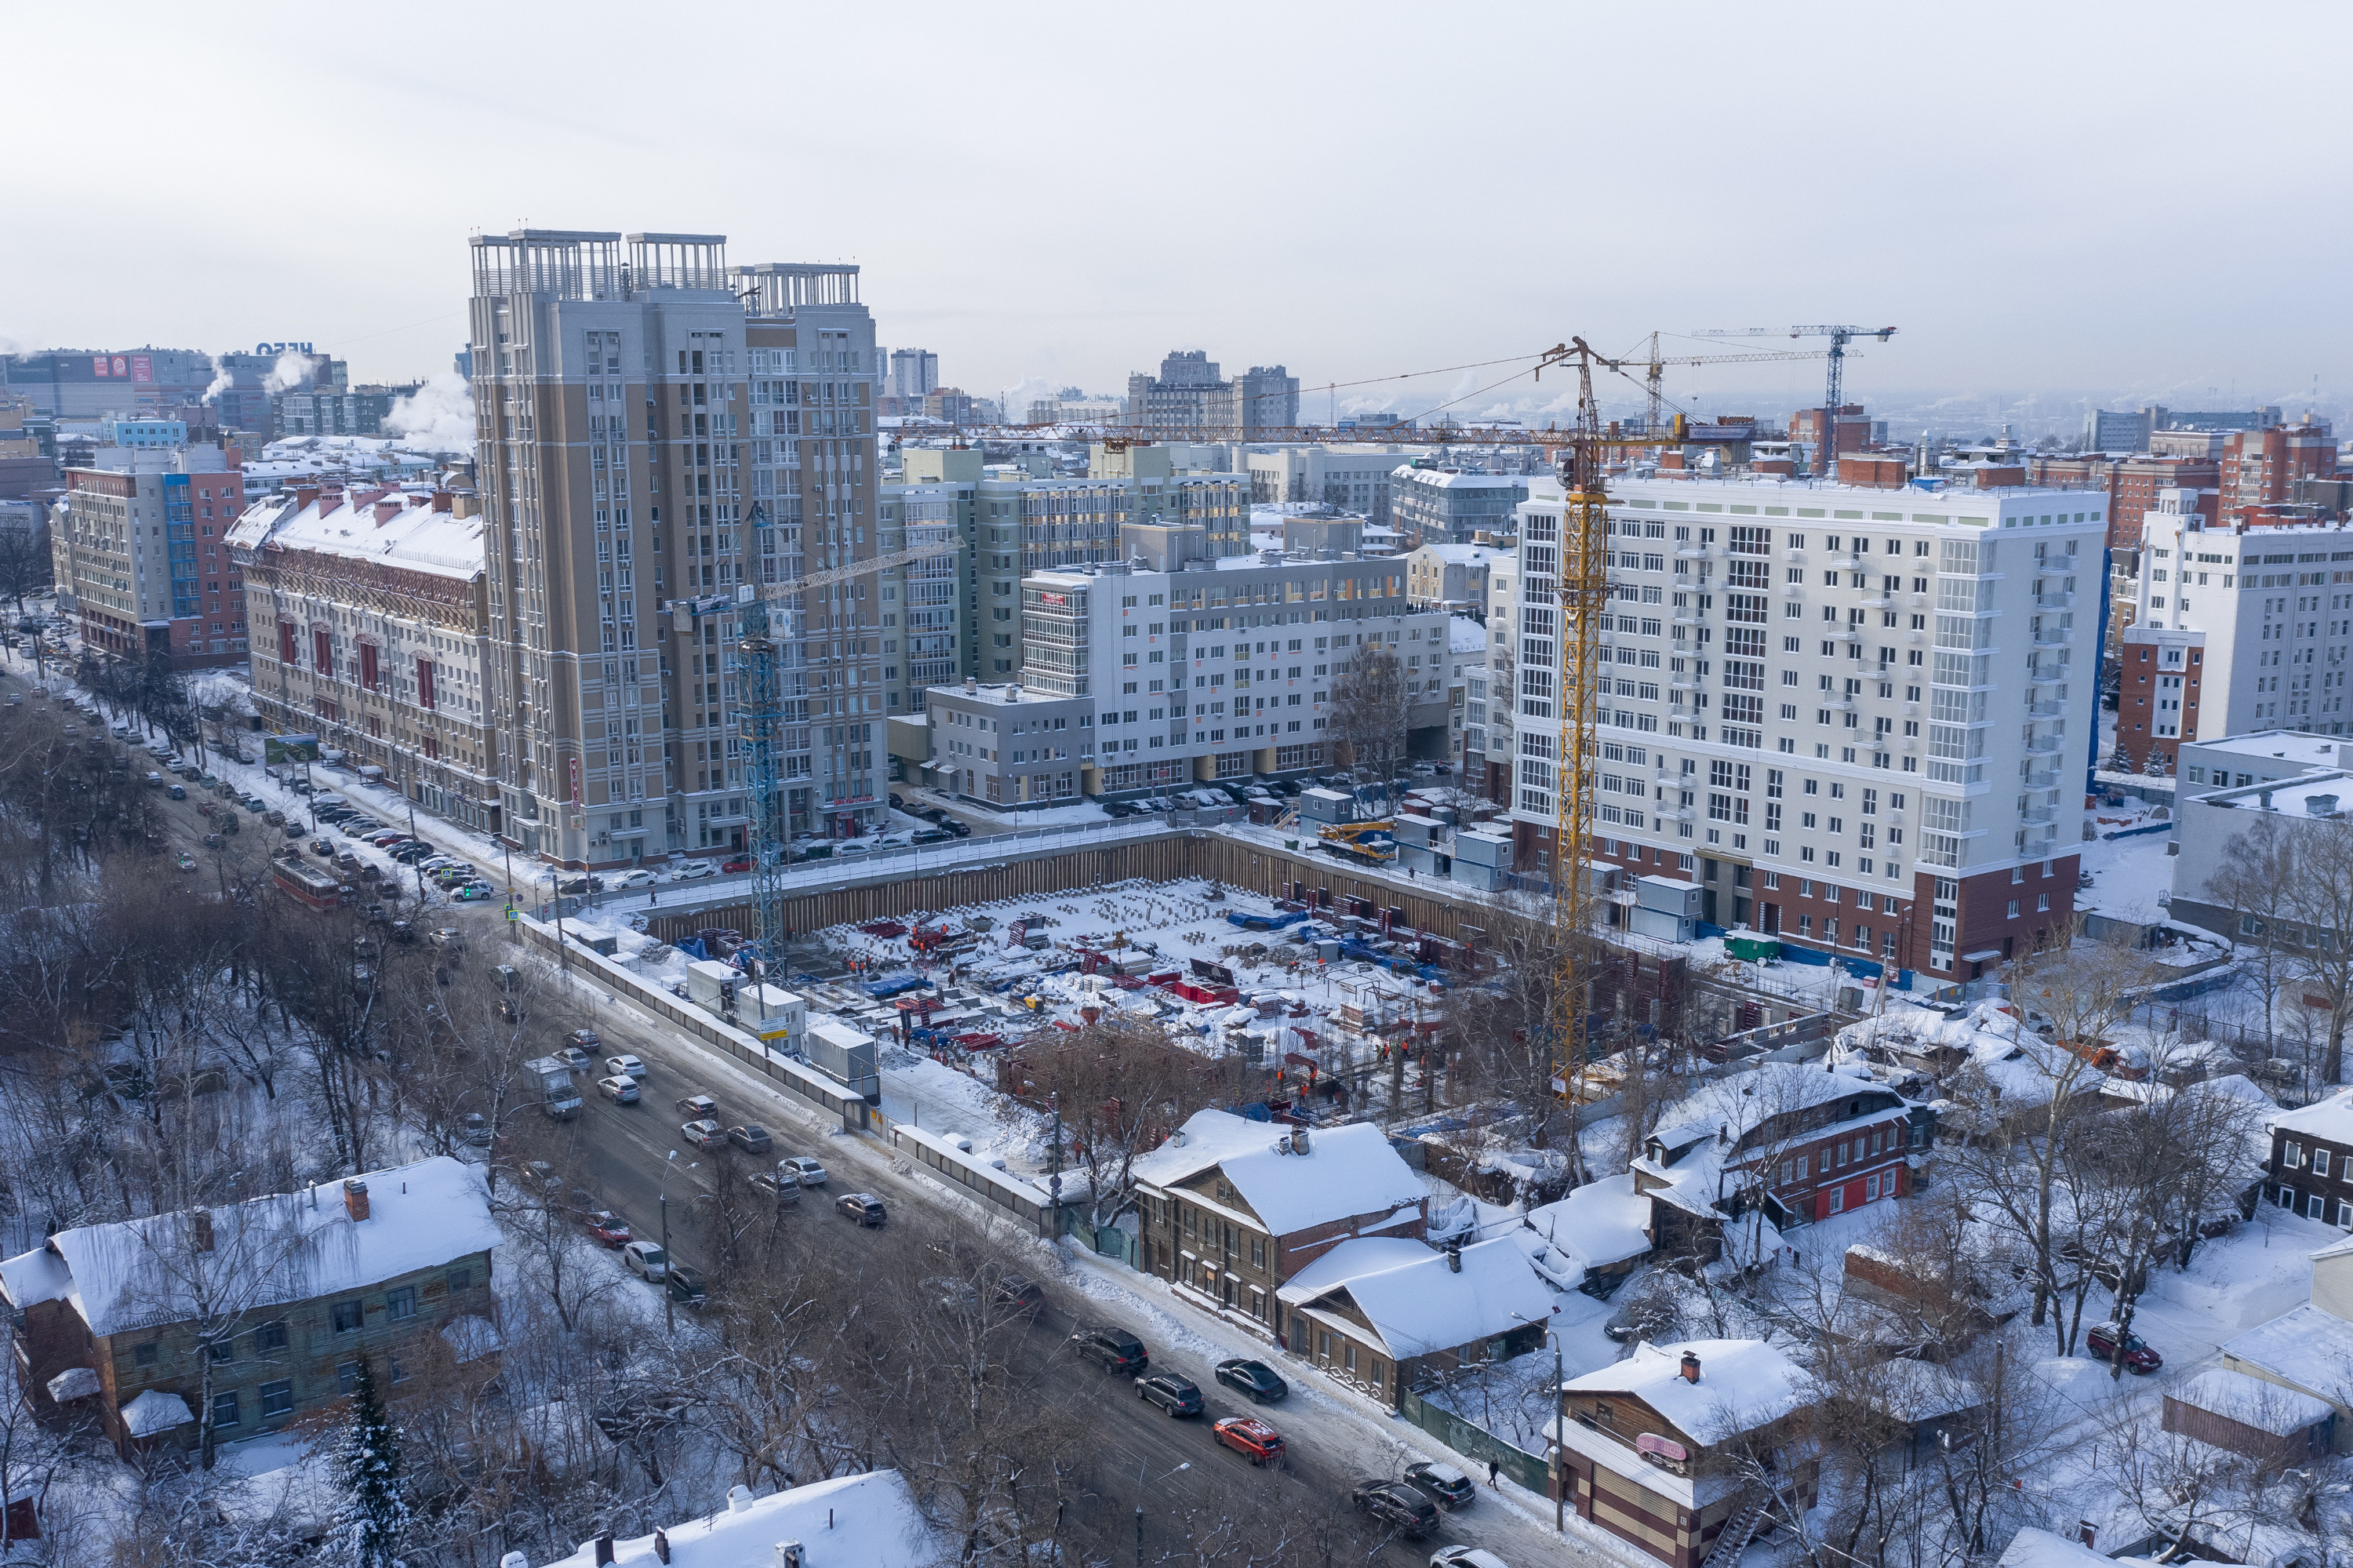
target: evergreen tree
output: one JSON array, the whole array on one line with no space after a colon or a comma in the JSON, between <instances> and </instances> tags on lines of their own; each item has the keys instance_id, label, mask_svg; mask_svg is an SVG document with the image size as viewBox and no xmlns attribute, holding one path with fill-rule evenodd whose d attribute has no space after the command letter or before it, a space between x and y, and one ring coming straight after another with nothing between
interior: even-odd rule
<instances>
[{"instance_id":1,"label":"evergreen tree","mask_svg":"<svg viewBox=\"0 0 2353 1568\"><path fill-rule=\"evenodd\" d=\"M337 1467L346 1498L338 1520L339 1531L349 1543L354 1568L399 1568L396 1550L411 1520L401 1474L401 1458L396 1428L377 1393L367 1356L360 1355L350 1403L350 1418Z\"/></svg>"}]
</instances>

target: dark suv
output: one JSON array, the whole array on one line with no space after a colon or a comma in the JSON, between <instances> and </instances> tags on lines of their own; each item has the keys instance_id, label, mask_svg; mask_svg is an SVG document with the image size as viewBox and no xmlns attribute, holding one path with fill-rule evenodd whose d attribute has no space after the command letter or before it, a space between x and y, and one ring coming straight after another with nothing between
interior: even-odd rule
<instances>
[{"instance_id":1,"label":"dark suv","mask_svg":"<svg viewBox=\"0 0 2353 1568\"><path fill-rule=\"evenodd\" d=\"M1437 1528L1440 1515L1437 1503L1416 1488L1401 1481L1375 1478L1360 1481L1352 1488L1351 1499L1357 1509L1410 1536L1419 1538Z\"/></svg>"},{"instance_id":2,"label":"dark suv","mask_svg":"<svg viewBox=\"0 0 2353 1568\"><path fill-rule=\"evenodd\" d=\"M1204 1402L1198 1386L1187 1379L1171 1374L1158 1374L1136 1379L1136 1385L1140 1397L1160 1406L1172 1417L1197 1415L1203 1413Z\"/></svg>"},{"instance_id":3,"label":"dark suv","mask_svg":"<svg viewBox=\"0 0 2353 1568\"><path fill-rule=\"evenodd\" d=\"M1093 1326L1081 1329L1071 1337L1071 1343L1076 1353L1111 1372L1140 1376L1149 1367L1149 1354L1137 1337L1124 1330L1108 1326Z\"/></svg>"}]
</instances>

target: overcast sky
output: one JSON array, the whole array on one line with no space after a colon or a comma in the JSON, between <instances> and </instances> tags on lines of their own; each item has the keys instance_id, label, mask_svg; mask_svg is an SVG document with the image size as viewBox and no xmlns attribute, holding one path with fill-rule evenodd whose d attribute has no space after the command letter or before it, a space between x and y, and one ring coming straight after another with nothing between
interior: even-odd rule
<instances>
[{"instance_id":1,"label":"overcast sky","mask_svg":"<svg viewBox=\"0 0 2353 1568\"><path fill-rule=\"evenodd\" d=\"M1650 332L1841 322L1902 328L1851 370L1853 396L2072 407L2084 397L2200 406L2338 401L2348 221L2340 85L2351 24L2342 5L437 5L401 7L9 8L11 155L0 163L0 348L230 347L299 338L349 359L355 380L405 378L445 368L463 334L467 234L517 226L725 232L732 260L856 260L884 344L934 349L946 381L986 395L1029 377L1113 392L1173 346L1204 347L1229 370L1281 361L1310 387L1526 355L1573 334L1622 351ZM1669 393L1708 409L1797 405L1820 384L1810 364L1672 372ZM1338 395L1416 413L1514 373L1507 366ZM1553 397L1551 379L1477 392L1461 408Z\"/></svg>"}]
</instances>

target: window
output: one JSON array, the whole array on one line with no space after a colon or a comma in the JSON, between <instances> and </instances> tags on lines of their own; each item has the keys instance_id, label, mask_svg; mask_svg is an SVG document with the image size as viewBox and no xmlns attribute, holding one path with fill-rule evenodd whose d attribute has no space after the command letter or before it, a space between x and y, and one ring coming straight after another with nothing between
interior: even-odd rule
<instances>
[{"instance_id":1,"label":"window","mask_svg":"<svg viewBox=\"0 0 2353 1568\"><path fill-rule=\"evenodd\" d=\"M361 1301L353 1301L334 1303L332 1308L332 1331L337 1334L358 1331L364 1326L364 1312Z\"/></svg>"},{"instance_id":2,"label":"window","mask_svg":"<svg viewBox=\"0 0 2353 1568\"><path fill-rule=\"evenodd\" d=\"M388 1354L388 1381L396 1385L406 1381L408 1374L398 1353Z\"/></svg>"},{"instance_id":3,"label":"window","mask_svg":"<svg viewBox=\"0 0 2353 1568\"><path fill-rule=\"evenodd\" d=\"M2319 1195L2316 1194L2307 1199L2306 1211L2307 1217L2316 1220L2325 1219L2326 1208L2325 1200Z\"/></svg>"},{"instance_id":4,"label":"window","mask_svg":"<svg viewBox=\"0 0 2353 1568\"><path fill-rule=\"evenodd\" d=\"M268 1419L290 1414L294 1407L293 1386L290 1380L280 1380L259 1385L259 1418Z\"/></svg>"},{"instance_id":5,"label":"window","mask_svg":"<svg viewBox=\"0 0 2353 1568\"><path fill-rule=\"evenodd\" d=\"M153 1340L136 1346L134 1351L134 1364L141 1368L151 1368L158 1364L159 1344Z\"/></svg>"},{"instance_id":6,"label":"window","mask_svg":"<svg viewBox=\"0 0 2353 1568\"><path fill-rule=\"evenodd\" d=\"M1828 1194L1826 1207L1826 1213L1833 1214L1842 1212L1844 1198L1844 1187L1831 1189Z\"/></svg>"},{"instance_id":7,"label":"window","mask_svg":"<svg viewBox=\"0 0 2353 1568\"><path fill-rule=\"evenodd\" d=\"M213 1401L213 1426L216 1431L237 1427L240 1424L239 1395L236 1390L216 1394Z\"/></svg>"},{"instance_id":8,"label":"window","mask_svg":"<svg viewBox=\"0 0 2353 1568\"><path fill-rule=\"evenodd\" d=\"M1343 1343L1343 1364L1345 1372L1353 1376L1356 1369L1356 1347L1352 1343Z\"/></svg>"},{"instance_id":9,"label":"window","mask_svg":"<svg viewBox=\"0 0 2353 1568\"><path fill-rule=\"evenodd\" d=\"M233 1339L224 1339L209 1343L206 1348L209 1358L216 1365L234 1361L235 1356Z\"/></svg>"},{"instance_id":10,"label":"window","mask_svg":"<svg viewBox=\"0 0 2353 1568\"><path fill-rule=\"evenodd\" d=\"M448 1290L453 1294L470 1288L470 1270L466 1268L454 1268L448 1273Z\"/></svg>"},{"instance_id":11,"label":"window","mask_svg":"<svg viewBox=\"0 0 2353 1568\"><path fill-rule=\"evenodd\" d=\"M417 1312L417 1292L415 1287L401 1287L386 1292L386 1313L389 1319L396 1321L413 1319Z\"/></svg>"},{"instance_id":12,"label":"window","mask_svg":"<svg viewBox=\"0 0 2353 1568\"><path fill-rule=\"evenodd\" d=\"M353 1390L357 1382L359 1361L355 1359L340 1361L337 1365L336 1373L339 1392L349 1395Z\"/></svg>"},{"instance_id":13,"label":"window","mask_svg":"<svg viewBox=\"0 0 2353 1568\"><path fill-rule=\"evenodd\" d=\"M255 1331L255 1351L257 1354L266 1354L285 1350L288 1344L288 1326L283 1319L260 1325Z\"/></svg>"},{"instance_id":14,"label":"window","mask_svg":"<svg viewBox=\"0 0 2353 1568\"><path fill-rule=\"evenodd\" d=\"M2326 1177L2329 1175L2330 1157L2328 1150L2323 1148L2316 1148L2313 1151L2311 1162L2312 1172L2317 1177Z\"/></svg>"}]
</instances>

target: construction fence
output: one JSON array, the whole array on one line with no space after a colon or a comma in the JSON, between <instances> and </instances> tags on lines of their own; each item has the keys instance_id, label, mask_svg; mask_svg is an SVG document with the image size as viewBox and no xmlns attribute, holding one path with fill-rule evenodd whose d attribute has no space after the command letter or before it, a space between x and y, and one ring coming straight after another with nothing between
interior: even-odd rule
<instances>
[{"instance_id":1,"label":"construction fence","mask_svg":"<svg viewBox=\"0 0 2353 1568\"><path fill-rule=\"evenodd\" d=\"M1543 1496L1551 1494L1550 1470L1545 1456L1532 1454L1409 1390L1402 1392L1399 1409L1404 1417L1450 1448L1482 1465L1492 1462L1515 1483Z\"/></svg>"}]
</instances>

